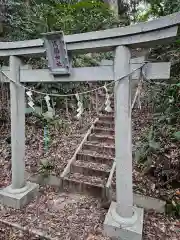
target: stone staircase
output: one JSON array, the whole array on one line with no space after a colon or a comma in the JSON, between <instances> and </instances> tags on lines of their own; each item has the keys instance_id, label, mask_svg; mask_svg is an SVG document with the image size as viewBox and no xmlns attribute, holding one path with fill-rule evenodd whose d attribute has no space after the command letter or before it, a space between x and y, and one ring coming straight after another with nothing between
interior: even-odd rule
<instances>
[{"instance_id":1,"label":"stone staircase","mask_svg":"<svg viewBox=\"0 0 180 240\"><path fill-rule=\"evenodd\" d=\"M75 156L75 157L66 170L66 173L62 175L62 184L63 188L69 191L81 192L87 194L89 194L107 199L109 195L109 189L110 185L109 182L111 182L112 174L111 172L114 161L115 150L114 141L114 113L106 113L102 111L98 118L91 129L86 139L85 138L81 147Z\"/></svg>"}]
</instances>

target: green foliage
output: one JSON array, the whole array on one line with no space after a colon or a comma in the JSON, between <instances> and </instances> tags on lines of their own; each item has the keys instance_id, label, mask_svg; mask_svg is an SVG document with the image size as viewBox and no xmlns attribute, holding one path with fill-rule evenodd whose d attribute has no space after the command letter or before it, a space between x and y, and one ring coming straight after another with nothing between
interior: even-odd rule
<instances>
[{"instance_id":1,"label":"green foliage","mask_svg":"<svg viewBox=\"0 0 180 240\"><path fill-rule=\"evenodd\" d=\"M160 118L156 120L158 120L158 124L162 124L166 123L171 124L175 124L179 122L180 120L180 115L179 117L180 110L179 112L180 94L179 84L178 80L174 80L178 82L174 84L168 84L164 86L160 85L155 88L154 91L156 88L156 93L152 95L152 100L154 103L154 109L156 113L162 113L163 115L164 116Z\"/></svg>"},{"instance_id":2,"label":"green foliage","mask_svg":"<svg viewBox=\"0 0 180 240\"><path fill-rule=\"evenodd\" d=\"M176 12L180 11L180 1L174 0L143 0L144 4L145 4L146 8L145 10L140 9L136 9L137 11L137 21L146 21L150 18L158 17L162 16L165 16L173 13Z\"/></svg>"},{"instance_id":3,"label":"green foliage","mask_svg":"<svg viewBox=\"0 0 180 240\"><path fill-rule=\"evenodd\" d=\"M175 181L179 181L179 168L178 157L179 159L178 150L178 146L176 146L180 140L180 112L179 107L180 101L180 97L179 80L175 78L171 79L172 84L166 84L148 83L147 91L147 95L149 96L148 104L152 107L154 112L153 117L153 121L151 129L144 135L146 136L141 136L140 147L136 154L136 159L142 169L144 173L148 173L155 174L158 179L158 181L163 182L170 184L172 179Z\"/></svg>"},{"instance_id":4,"label":"green foliage","mask_svg":"<svg viewBox=\"0 0 180 240\"><path fill-rule=\"evenodd\" d=\"M60 129L66 130L68 127L68 122L65 120L60 118L59 115L54 115L52 119L52 117L48 117L48 115L45 115L39 112L32 110L33 111L28 110L28 112L30 112L40 121L42 125L51 127L51 126L58 130L62 130Z\"/></svg>"},{"instance_id":5,"label":"green foliage","mask_svg":"<svg viewBox=\"0 0 180 240\"><path fill-rule=\"evenodd\" d=\"M180 204L179 200L177 200L173 199L175 200L168 201L166 205L166 214L167 214L173 217L180 217Z\"/></svg>"},{"instance_id":6,"label":"green foliage","mask_svg":"<svg viewBox=\"0 0 180 240\"><path fill-rule=\"evenodd\" d=\"M56 31L63 30L65 34L73 34L99 30L113 27L118 25L119 22L107 5L100 1L87 0L77 1L59 1L57 0L51 1L31 0L29 5L25 5L22 0L12 1L14 0L8 0L7 23L6 39L11 40L21 40L32 39L42 37L40 33L51 31ZM40 91L45 92L60 93L64 93L64 94L77 92L79 89L81 92L84 87L84 83L65 83L45 84L39 83L33 85ZM98 65L97 64L103 57L107 58L108 54L93 54L93 56L84 55L78 56L73 55L73 67L90 66ZM28 63L33 65L34 68L40 67L47 68L47 63L44 59L40 59L37 61L31 59ZM63 104L62 99L58 98L57 104ZM40 96L36 96L36 103L37 101Z\"/></svg>"},{"instance_id":7,"label":"green foliage","mask_svg":"<svg viewBox=\"0 0 180 240\"><path fill-rule=\"evenodd\" d=\"M173 133L173 137L177 140L180 141L180 131L175 132Z\"/></svg>"},{"instance_id":8,"label":"green foliage","mask_svg":"<svg viewBox=\"0 0 180 240\"><path fill-rule=\"evenodd\" d=\"M50 174L54 168L53 164L47 159L42 159L44 160L41 160L39 168L39 173L45 178L47 178Z\"/></svg>"},{"instance_id":9,"label":"green foliage","mask_svg":"<svg viewBox=\"0 0 180 240\"><path fill-rule=\"evenodd\" d=\"M14 39L19 40L36 38L40 37L40 34L44 32L53 31L63 30L65 34L72 34L103 29L109 28L117 25L117 20L106 4L105 4L100 1L86 0L78 2L72 0L70 4L64 3L59 3L58 1L53 4L48 4L43 1L41 3L28 6L24 5L23 1L19 1L12 3L9 7L8 16L9 27L10 27L8 36L10 39ZM14 31L10 31L11 28Z\"/></svg>"},{"instance_id":10,"label":"green foliage","mask_svg":"<svg viewBox=\"0 0 180 240\"><path fill-rule=\"evenodd\" d=\"M154 130L152 126L150 130L147 135L146 133L142 139L140 148L136 151L135 158L137 162L143 164L147 161L150 161L150 159L153 153L159 152L161 150L160 141L159 143L156 139L156 135Z\"/></svg>"}]
</instances>

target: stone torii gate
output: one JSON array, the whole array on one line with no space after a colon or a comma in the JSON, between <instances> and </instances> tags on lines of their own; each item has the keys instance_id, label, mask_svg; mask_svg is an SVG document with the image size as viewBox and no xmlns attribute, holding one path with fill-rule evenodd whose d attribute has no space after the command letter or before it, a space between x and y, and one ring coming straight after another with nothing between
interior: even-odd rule
<instances>
[{"instance_id":1,"label":"stone torii gate","mask_svg":"<svg viewBox=\"0 0 180 240\"><path fill-rule=\"evenodd\" d=\"M16 208L20 208L29 202L32 197L35 196L38 190L38 184L25 181L25 165L24 161L25 151L25 93L23 88L17 85L22 82L58 82L81 81L115 81L125 76L135 69L143 64L143 60L131 59L131 49L142 48L149 48L159 44L169 43L176 37L180 20L180 13L176 13L171 15L152 21L122 28L117 28L106 30L65 36L64 40L66 44L68 54L79 53L99 52L112 50L115 52L114 59L114 66L102 66L96 67L74 68L70 69L70 75L54 75L47 69L30 69L22 65L20 58L24 56L44 56L47 50L43 39L14 42L0 42L0 58L9 58L9 67L2 68L3 73L10 79L11 103L11 112L12 178L12 184L4 189L0 190L0 203ZM143 209L133 206L132 169L132 145L130 99L130 77L127 77L115 83L115 148L117 201L112 203L105 219L104 226L104 231L108 236L120 239L135 240L139 240L142 238L143 216ZM168 79L170 71L170 63L147 63L144 69L147 79ZM138 79L140 72L138 71L133 74L132 79Z\"/></svg>"}]
</instances>

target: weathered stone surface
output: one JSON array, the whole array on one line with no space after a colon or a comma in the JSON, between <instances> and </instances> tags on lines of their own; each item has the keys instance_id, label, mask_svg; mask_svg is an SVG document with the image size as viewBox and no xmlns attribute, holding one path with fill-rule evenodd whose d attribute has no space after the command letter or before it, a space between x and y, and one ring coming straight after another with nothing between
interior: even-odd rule
<instances>
[{"instance_id":1,"label":"weathered stone surface","mask_svg":"<svg viewBox=\"0 0 180 240\"><path fill-rule=\"evenodd\" d=\"M10 192L12 191L11 186L9 186L1 190L0 191L0 203L9 207L15 208L16 209L20 209L27 204L37 195L39 186L35 183L27 182L26 186L26 190L22 192L21 193L21 189L18 190L20 190L19 194L18 192Z\"/></svg>"},{"instance_id":2,"label":"weathered stone surface","mask_svg":"<svg viewBox=\"0 0 180 240\"><path fill-rule=\"evenodd\" d=\"M116 208L116 203L114 202L112 202L108 212L105 219L104 224L104 234L110 237L112 238L110 239L123 240L141 240L142 238L143 220L143 216L144 212L142 208L139 208L135 207L134 210L135 210L137 215L137 219L135 223L134 224L130 226L116 222L113 217L113 212Z\"/></svg>"}]
</instances>

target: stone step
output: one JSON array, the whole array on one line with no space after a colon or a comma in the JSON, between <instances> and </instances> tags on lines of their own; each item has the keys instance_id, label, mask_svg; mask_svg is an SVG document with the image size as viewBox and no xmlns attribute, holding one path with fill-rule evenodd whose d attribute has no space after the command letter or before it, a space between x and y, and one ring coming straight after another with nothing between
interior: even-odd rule
<instances>
[{"instance_id":1,"label":"stone step","mask_svg":"<svg viewBox=\"0 0 180 240\"><path fill-rule=\"evenodd\" d=\"M102 135L92 134L90 135L89 135L88 139L89 141L100 142L100 143L105 142L108 144L114 144L115 141L114 136L108 135Z\"/></svg>"},{"instance_id":2,"label":"stone step","mask_svg":"<svg viewBox=\"0 0 180 240\"><path fill-rule=\"evenodd\" d=\"M100 120L95 123L95 127L100 128L110 128L114 129L114 122L110 121L112 122L108 121L102 121Z\"/></svg>"},{"instance_id":3,"label":"stone step","mask_svg":"<svg viewBox=\"0 0 180 240\"><path fill-rule=\"evenodd\" d=\"M107 165L100 168L97 163L91 164L87 162L84 163L84 162L77 160L76 161L76 162L72 164L71 165L71 173L78 173L88 176L98 176L96 177L100 176L103 177L108 178L110 171L111 170L109 170Z\"/></svg>"},{"instance_id":4,"label":"stone step","mask_svg":"<svg viewBox=\"0 0 180 240\"><path fill-rule=\"evenodd\" d=\"M96 162L84 160L82 160L79 159L75 161L75 163L76 165L85 167L90 168L97 170L105 171L106 172L110 172L111 168L112 168L113 162L104 163L100 163L96 161Z\"/></svg>"},{"instance_id":5,"label":"stone step","mask_svg":"<svg viewBox=\"0 0 180 240\"><path fill-rule=\"evenodd\" d=\"M105 186L107 181L107 179L101 176L94 176L86 175L79 173L69 173L68 178L74 180L76 180L81 182L88 183L98 186Z\"/></svg>"},{"instance_id":6,"label":"stone step","mask_svg":"<svg viewBox=\"0 0 180 240\"><path fill-rule=\"evenodd\" d=\"M77 159L85 161L95 162L96 163L105 164L109 166L112 166L112 164L114 160L112 157L108 157L107 155L103 155L96 152L93 152L89 150L83 150L77 154Z\"/></svg>"},{"instance_id":7,"label":"stone step","mask_svg":"<svg viewBox=\"0 0 180 240\"><path fill-rule=\"evenodd\" d=\"M114 116L110 115L110 116L106 114L107 115L103 114L101 114L98 116L100 121L107 121L105 122L109 121L107 122L113 122L114 124Z\"/></svg>"},{"instance_id":8,"label":"stone step","mask_svg":"<svg viewBox=\"0 0 180 240\"><path fill-rule=\"evenodd\" d=\"M113 157L115 153L115 147L111 145L111 146L106 145L98 143L98 145L96 142L92 142L91 140L91 142L87 141L88 142L85 142L82 148L84 150L89 150L99 153L104 154L108 154L108 156L111 155Z\"/></svg>"},{"instance_id":9,"label":"stone step","mask_svg":"<svg viewBox=\"0 0 180 240\"><path fill-rule=\"evenodd\" d=\"M113 111L111 112L107 112L104 108L101 110L101 114L109 116L114 117L114 113L115 115L114 110L114 105L111 104L111 107Z\"/></svg>"},{"instance_id":10,"label":"stone step","mask_svg":"<svg viewBox=\"0 0 180 240\"><path fill-rule=\"evenodd\" d=\"M99 128L95 127L92 131L94 133L98 134L111 135L111 136L114 135L114 131L115 133L114 129L110 128Z\"/></svg>"},{"instance_id":11,"label":"stone step","mask_svg":"<svg viewBox=\"0 0 180 240\"><path fill-rule=\"evenodd\" d=\"M105 184L104 180L102 181L92 181L92 176L90 179L90 175L88 178L85 176L81 174L77 173L73 174L70 174L62 179L62 184L63 188L71 192L77 192L85 194L92 195L98 197L105 197Z\"/></svg>"}]
</instances>

